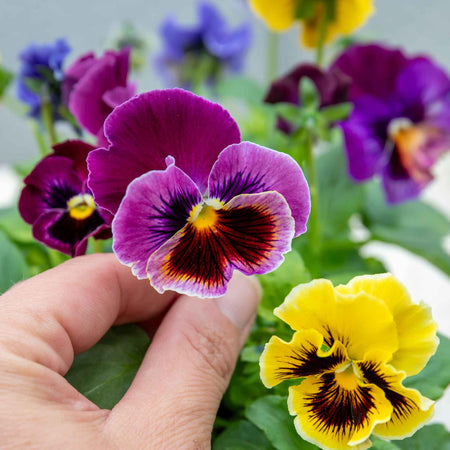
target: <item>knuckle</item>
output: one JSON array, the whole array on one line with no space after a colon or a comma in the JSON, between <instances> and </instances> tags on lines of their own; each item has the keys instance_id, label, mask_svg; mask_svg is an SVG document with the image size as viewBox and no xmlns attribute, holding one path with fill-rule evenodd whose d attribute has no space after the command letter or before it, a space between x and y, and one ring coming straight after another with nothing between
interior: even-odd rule
<instances>
[{"instance_id":1,"label":"knuckle","mask_svg":"<svg viewBox=\"0 0 450 450\"><path fill-rule=\"evenodd\" d=\"M184 337L193 351L195 360L201 365L202 374L205 370L208 375L212 374L224 382L228 382L230 376L234 369L236 359L238 351L236 348L236 339L232 330L228 333L219 331L217 328L207 324L198 324L192 323L187 325L184 331Z\"/></svg>"}]
</instances>

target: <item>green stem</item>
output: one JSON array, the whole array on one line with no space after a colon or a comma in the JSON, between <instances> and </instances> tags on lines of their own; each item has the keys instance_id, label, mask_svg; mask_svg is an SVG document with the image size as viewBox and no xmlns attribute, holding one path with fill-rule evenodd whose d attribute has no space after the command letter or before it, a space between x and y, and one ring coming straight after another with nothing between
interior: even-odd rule
<instances>
[{"instance_id":1,"label":"green stem","mask_svg":"<svg viewBox=\"0 0 450 450\"><path fill-rule=\"evenodd\" d=\"M316 56L316 62L318 66L323 66L324 47L328 22L328 3L326 0L323 5L323 9L320 20L319 27L319 32L317 49Z\"/></svg>"},{"instance_id":2,"label":"green stem","mask_svg":"<svg viewBox=\"0 0 450 450\"><path fill-rule=\"evenodd\" d=\"M92 238L92 247L93 253L103 253L103 241L101 240Z\"/></svg>"},{"instance_id":3,"label":"green stem","mask_svg":"<svg viewBox=\"0 0 450 450\"><path fill-rule=\"evenodd\" d=\"M52 108L51 102L47 95L42 95L41 114L42 122L45 130L46 130L51 146L57 144L57 140L56 133L54 127Z\"/></svg>"},{"instance_id":4,"label":"green stem","mask_svg":"<svg viewBox=\"0 0 450 450\"><path fill-rule=\"evenodd\" d=\"M42 157L48 155L49 151L49 149L42 134L40 130L39 123L38 125L35 121L33 124L33 133L35 138L38 145L39 151Z\"/></svg>"},{"instance_id":5,"label":"green stem","mask_svg":"<svg viewBox=\"0 0 450 450\"><path fill-rule=\"evenodd\" d=\"M278 69L279 57L278 53L279 47L279 35L268 30L267 35L267 61L266 72L267 80L269 84L277 77L278 73Z\"/></svg>"},{"instance_id":6,"label":"green stem","mask_svg":"<svg viewBox=\"0 0 450 450\"><path fill-rule=\"evenodd\" d=\"M314 278L320 276L320 262L321 246L319 222L319 196L315 169L314 146L314 134L310 131L309 131L306 138L306 162L308 169L308 181L311 199L311 210L308 227L308 233L310 240L313 259L310 269L311 270L311 274Z\"/></svg>"}]
</instances>

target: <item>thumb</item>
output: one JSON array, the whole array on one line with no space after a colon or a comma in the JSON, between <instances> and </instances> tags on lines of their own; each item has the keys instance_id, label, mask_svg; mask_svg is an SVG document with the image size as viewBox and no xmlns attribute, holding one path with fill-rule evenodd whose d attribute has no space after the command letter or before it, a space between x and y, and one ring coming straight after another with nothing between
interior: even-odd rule
<instances>
[{"instance_id":1,"label":"thumb","mask_svg":"<svg viewBox=\"0 0 450 450\"><path fill-rule=\"evenodd\" d=\"M219 299L201 299L181 296L168 312L155 335L148 351L132 385L124 397L113 410L106 425L109 435L120 445L129 445L130 433L135 436L137 448L203 449L210 448L211 431L219 404L227 387L239 354L253 323L261 292L256 280L236 273L229 285L227 293Z\"/></svg>"}]
</instances>

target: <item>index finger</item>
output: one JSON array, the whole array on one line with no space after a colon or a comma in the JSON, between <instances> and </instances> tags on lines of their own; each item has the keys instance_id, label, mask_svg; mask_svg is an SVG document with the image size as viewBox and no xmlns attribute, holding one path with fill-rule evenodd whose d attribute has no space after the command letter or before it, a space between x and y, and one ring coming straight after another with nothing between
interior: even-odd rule
<instances>
[{"instance_id":1,"label":"index finger","mask_svg":"<svg viewBox=\"0 0 450 450\"><path fill-rule=\"evenodd\" d=\"M26 358L40 363L60 373L64 374L71 365L74 354L84 351L94 345L113 324L143 321L162 314L179 295L171 291L161 295L152 288L147 280L137 280L132 274L129 268L119 263L113 254L97 254L75 258L15 286L0 297L0 343L6 344L7 349Z\"/></svg>"}]
</instances>

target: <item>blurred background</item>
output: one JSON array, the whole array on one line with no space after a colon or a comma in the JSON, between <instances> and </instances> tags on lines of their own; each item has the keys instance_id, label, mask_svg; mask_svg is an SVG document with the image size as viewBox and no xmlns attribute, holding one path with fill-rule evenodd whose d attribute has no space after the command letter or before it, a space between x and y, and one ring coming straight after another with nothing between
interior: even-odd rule
<instances>
[{"instance_id":1,"label":"blurred background","mask_svg":"<svg viewBox=\"0 0 450 450\"><path fill-rule=\"evenodd\" d=\"M103 1L79 0L72 2L57 0L18 0L14 1L0 0L0 51L2 64L14 73L19 68L18 53L31 42L41 43L52 42L59 37L65 37L73 49L66 61L66 67L82 53L93 50L98 54L107 47L124 21L132 23L148 42L149 50L144 69L137 79L139 92L164 87L153 66L152 59L161 47L157 27L171 13L178 21L187 25L197 21L196 0L153 0ZM402 47L409 53L427 53L441 65L450 70L450 28L448 24L450 13L450 0L434 0L427 2L420 0L376 0L375 5L377 12L357 34L366 40L381 40L389 44ZM387 244L373 243L364 248L365 254L377 257L408 287L414 300L422 299L433 306L433 313L442 332L450 336L450 279L426 262L401 249ZM38 153L30 124L8 108L0 106L0 206L14 202L20 187L20 181L9 167L14 164L38 158ZM210 1L219 7L230 23L236 25L246 21L251 24L253 31L253 42L247 57L244 73L257 81L263 86L267 85L266 72L266 49L268 32L265 26L251 13L245 0ZM450 218L450 154L447 154L436 167L436 179L424 192L423 197ZM279 36L279 74L286 72L295 64L313 59L313 54L298 46L298 27L294 27L289 31ZM438 411L438 417L450 427L450 414ZM447 397L440 403L450 405L450 395L447 391ZM450 239L445 244L450 249Z\"/></svg>"}]
</instances>

